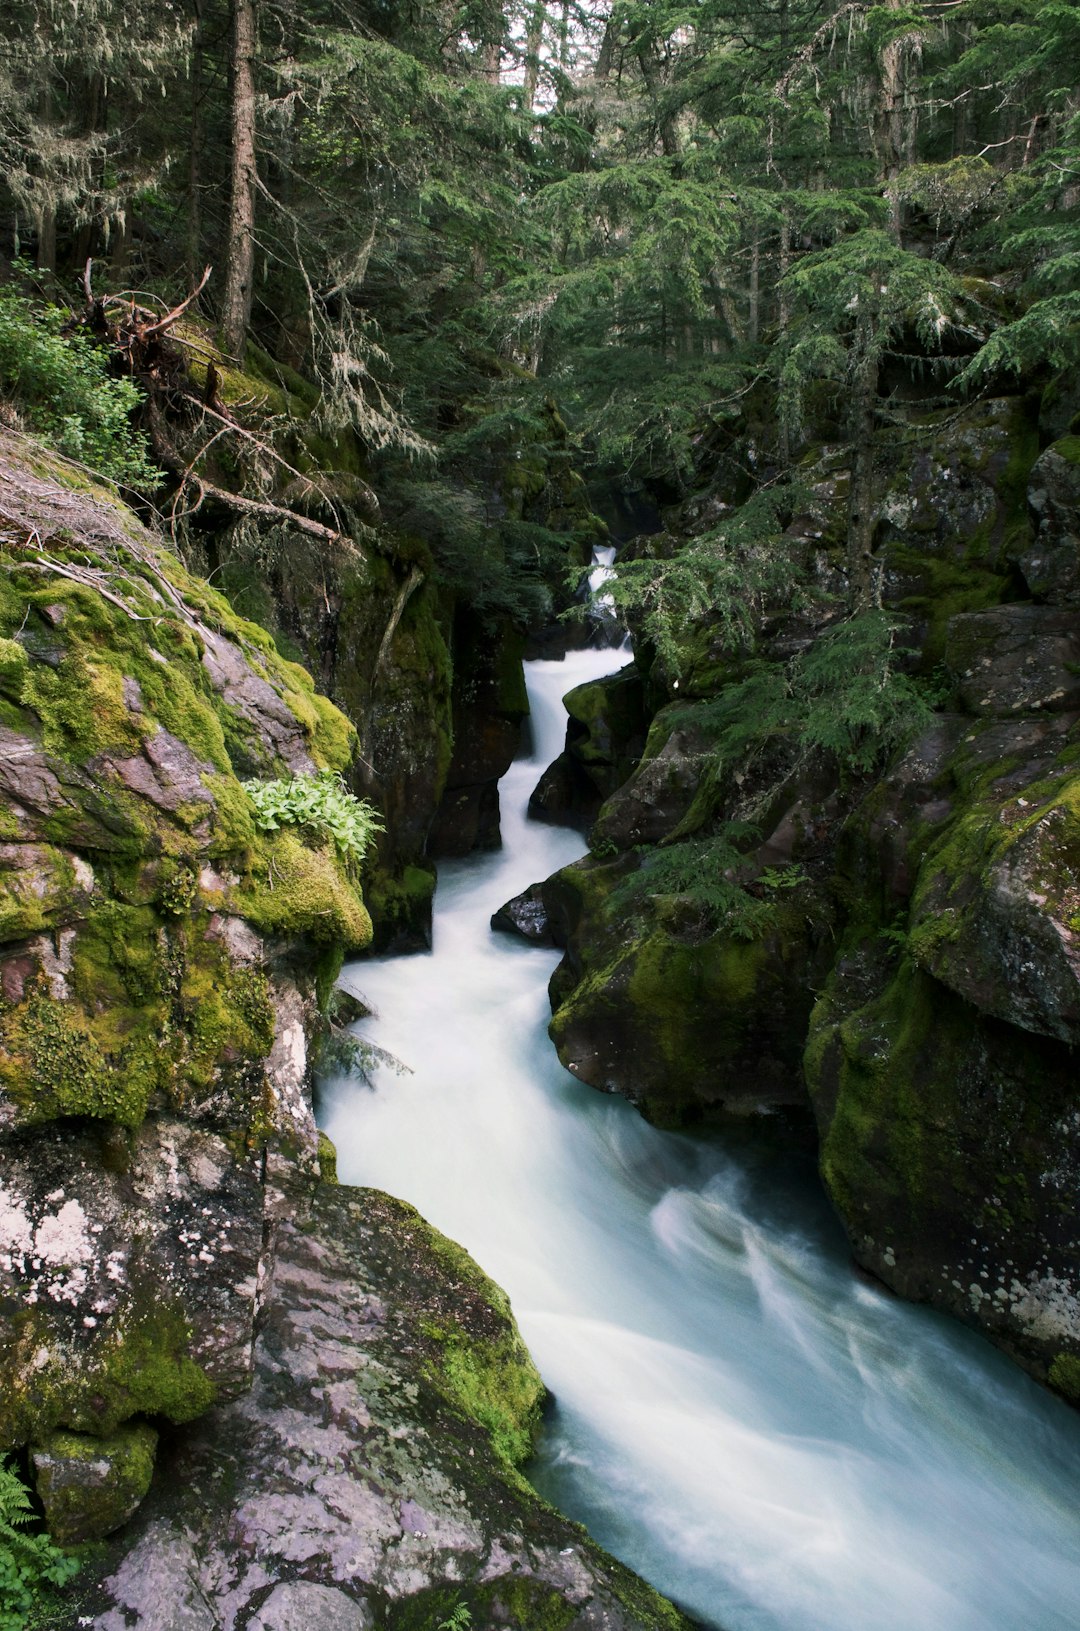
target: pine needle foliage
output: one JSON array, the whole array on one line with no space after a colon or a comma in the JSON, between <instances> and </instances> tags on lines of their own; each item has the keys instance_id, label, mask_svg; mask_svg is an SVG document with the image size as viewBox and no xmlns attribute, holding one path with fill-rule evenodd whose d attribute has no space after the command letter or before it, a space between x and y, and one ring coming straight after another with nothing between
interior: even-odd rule
<instances>
[{"instance_id":1,"label":"pine needle foliage","mask_svg":"<svg viewBox=\"0 0 1080 1631\"><path fill-rule=\"evenodd\" d=\"M691 809L665 845L640 851L643 864L618 887L617 900L629 908L651 896L678 896L703 928L722 929L740 941L758 939L773 924L780 895L805 881L801 867L766 868L755 863L752 853L761 836L759 821L782 787L823 754L833 761L843 781L861 777L878 768L930 723L935 699L930 688L900 666L909 653L897 643L904 625L890 614L871 610L826 630L785 665L756 661L743 679L726 687L716 699L693 707L694 727L709 731L711 747ZM738 766L741 783L733 785L729 774ZM743 795L743 781L753 790Z\"/></svg>"},{"instance_id":2,"label":"pine needle foliage","mask_svg":"<svg viewBox=\"0 0 1080 1631\"><path fill-rule=\"evenodd\" d=\"M669 556L652 556L617 562L613 576L602 586L620 616L633 622L652 643L673 678L681 676L688 658L688 646L695 629L705 622L724 649L734 653L752 648L767 609L778 604L795 611L809 604L814 595L792 553L797 546L784 533L792 515L810 495L795 479L761 487L743 504Z\"/></svg>"}]
</instances>

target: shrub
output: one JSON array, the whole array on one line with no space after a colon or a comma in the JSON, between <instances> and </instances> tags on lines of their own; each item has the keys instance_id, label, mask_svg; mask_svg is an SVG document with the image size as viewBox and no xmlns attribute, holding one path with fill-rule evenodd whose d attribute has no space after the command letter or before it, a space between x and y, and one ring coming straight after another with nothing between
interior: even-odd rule
<instances>
[{"instance_id":1,"label":"shrub","mask_svg":"<svg viewBox=\"0 0 1080 1631\"><path fill-rule=\"evenodd\" d=\"M134 487L153 489L161 477L151 461L145 436L131 427L130 416L142 399L132 380L110 378L106 356L86 338L62 333L66 315L56 307L38 305L12 289L0 291L0 390L15 403L26 423L61 451L105 476Z\"/></svg>"}]
</instances>

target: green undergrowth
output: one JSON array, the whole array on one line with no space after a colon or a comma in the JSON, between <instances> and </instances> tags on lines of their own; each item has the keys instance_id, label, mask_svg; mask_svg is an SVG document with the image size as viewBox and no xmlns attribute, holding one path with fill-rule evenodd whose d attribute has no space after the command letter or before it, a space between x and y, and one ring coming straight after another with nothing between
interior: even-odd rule
<instances>
[{"instance_id":1,"label":"green undergrowth","mask_svg":"<svg viewBox=\"0 0 1080 1631\"><path fill-rule=\"evenodd\" d=\"M149 492L159 485L161 475L151 460L146 435L130 422L143 397L133 380L111 377L107 354L84 337L63 332L68 314L55 306L35 301L9 287L0 289L0 391L17 409L31 429L48 439L59 451L104 476Z\"/></svg>"},{"instance_id":2,"label":"green undergrowth","mask_svg":"<svg viewBox=\"0 0 1080 1631\"><path fill-rule=\"evenodd\" d=\"M25 1631L28 1626L44 1626L43 1616L49 1612L53 1592L69 1583L80 1567L79 1559L57 1547L39 1527L31 1494L8 1457L0 1460L0 1631Z\"/></svg>"}]
</instances>

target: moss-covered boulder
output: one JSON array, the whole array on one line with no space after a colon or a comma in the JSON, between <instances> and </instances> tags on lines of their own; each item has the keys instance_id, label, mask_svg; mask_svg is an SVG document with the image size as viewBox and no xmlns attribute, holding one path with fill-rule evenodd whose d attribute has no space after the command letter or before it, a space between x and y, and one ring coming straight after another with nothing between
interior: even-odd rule
<instances>
[{"instance_id":1,"label":"moss-covered boulder","mask_svg":"<svg viewBox=\"0 0 1080 1631\"><path fill-rule=\"evenodd\" d=\"M603 801L620 788L635 767L645 746L646 724L643 678L634 663L612 675L574 687L563 699L568 715L566 747L559 757L545 772L529 800L529 813L533 818L586 828L593 822Z\"/></svg>"},{"instance_id":2,"label":"moss-covered boulder","mask_svg":"<svg viewBox=\"0 0 1080 1631\"><path fill-rule=\"evenodd\" d=\"M568 949L551 982L552 1019L549 1030L562 1062L578 1079L602 1091L622 1094L660 1125L677 1125L722 1113L747 1114L770 1108L806 1106L800 1060L828 911L811 883L777 906L766 924L746 938L706 923L682 897L653 898L628 907L625 897L628 862L583 861L565 869L544 885L543 897L557 940Z\"/></svg>"},{"instance_id":3,"label":"moss-covered boulder","mask_svg":"<svg viewBox=\"0 0 1080 1631\"><path fill-rule=\"evenodd\" d=\"M107 1437L57 1431L31 1449L31 1462L36 1487L52 1539L63 1546L104 1538L129 1519L146 1496L152 1480L158 1433L147 1423L130 1423Z\"/></svg>"},{"instance_id":4,"label":"moss-covered boulder","mask_svg":"<svg viewBox=\"0 0 1080 1631\"><path fill-rule=\"evenodd\" d=\"M502 1293L464 1252L433 1230L413 1209L378 1193L341 1188L321 1190L308 1220L282 1225L274 1278L255 1347L255 1385L245 1399L220 1407L165 1452L164 1475L123 1542L99 1562L100 1585L81 1594L103 1623L146 1623L166 1578L173 1602L227 1602L237 1624L267 1628L388 1626L391 1631L428 1631L464 1605L475 1627L524 1631L687 1631L687 1622L674 1608L534 1495L518 1468L531 1449L544 1391Z\"/></svg>"},{"instance_id":5,"label":"moss-covered boulder","mask_svg":"<svg viewBox=\"0 0 1080 1631\"><path fill-rule=\"evenodd\" d=\"M822 1173L860 1262L904 1295L932 1302L985 1331L1038 1375L1063 1389L1080 1349L1080 1263L1072 1203L1080 1173L1074 1046L1080 1009L1076 921L1080 822L1075 809L1076 716L1031 713L1015 718L947 716L903 757L852 815L838 849L837 890L849 909L836 964L813 1011L804 1066L820 1132Z\"/></svg>"},{"instance_id":6,"label":"moss-covered boulder","mask_svg":"<svg viewBox=\"0 0 1080 1631\"><path fill-rule=\"evenodd\" d=\"M902 1294L944 1309L987 1333L1040 1377L1056 1384L1080 1358L1080 1256L1076 1244L1075 1203L1080 1167L1075 1067L1070 1048L986 1016L903 959L887 959L880 944L852 951L842 959L815 1009L805 1064L820 1129L822 1175L847 1228L857 1261Z\"/></svg>"},{"instance_id":7,"label":"moss-covered boulder","mask_svg":"<svg viewBox=\"0 0 1080 1631\"><path fill-rule=\"evenodd\" d=\"M0 734L0 1152L0 1446L51 1445L57 1432L111 1438L134 1417L184 1422L247 1385L258 1290L270 1267L276 1218L302 1204L319 1177L319 1156L309 1093L308 1041L317 994L345 950L366 946L372 929L355 870L320 830L260 831L240 779L347 770L358 748L355 729L258 625L244 621L114 498L69 467L8 438L0 439Z\"/></svg>"}]
</instances>

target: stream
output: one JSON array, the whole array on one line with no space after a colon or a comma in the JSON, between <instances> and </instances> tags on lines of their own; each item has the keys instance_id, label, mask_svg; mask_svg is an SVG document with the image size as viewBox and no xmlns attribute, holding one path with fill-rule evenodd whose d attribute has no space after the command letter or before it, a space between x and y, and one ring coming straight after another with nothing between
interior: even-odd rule
<instances>
[{"instance_id":1,"label":"stream","mask_svg":"<svg viewBox=\"0 0 1080 1631\"><path fill-rule=\"evenodd\" d=\"M582 853L580 834L526 821L527 796L564 741L563 693L627 660L607 650L528 664L534 750L502 780L503 851L441 866L432 954L349 965L341 980L378 1010L359 1032L404 1061L413 1074L378 1071L374 1090L349 1079L323 1084L321 1118L338 1148L342 1181L379 1187L407 1200L469 1251L509 1293L523 1334L557 1403L529 1477L543 1494L703 1623L730 1631L1078 1631L1080 1612L1080 1419L961 1325L899 1301L855 1276L839 1229L808 1161L777 1152L750 1132L738 1142L655 1131L626 1104L579 1085L559 1064L547 1036L547 981L559 955L489 931L489 915L509 898Z\"/></svg>"}]
</instances>

